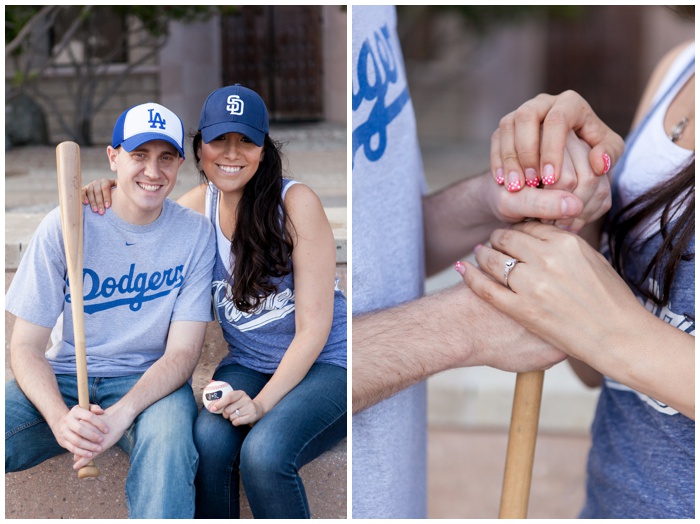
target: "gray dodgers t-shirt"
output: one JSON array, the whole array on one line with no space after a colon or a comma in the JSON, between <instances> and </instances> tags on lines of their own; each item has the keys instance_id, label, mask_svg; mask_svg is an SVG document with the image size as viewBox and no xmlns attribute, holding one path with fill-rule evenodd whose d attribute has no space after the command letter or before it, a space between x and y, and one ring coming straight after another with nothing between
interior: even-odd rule
<instances>
[{"instance_id":1,"label":"gray dodgers t-shirt","mask_svg":"<svg viewBox=\"0 0 700 524\"><path fill-rule=\"evenodd\" d=\"M170 323L176 321L212 321L210 289L215 252L215 241L211 224L205 217L170 200L166 200L160 218L146 226L136 226L123 221L110 209L103 217L86 209L83 215L84 235L83 285L88 373L91 377L112 377L143 373L164 353ZM61 314L63 339L56 342L45 354L57 374L75 374L75 356L72 315L59 208L48 214L35 232L6 296L6 310L32 323L52 328Z\"/></svg>"},{"instance_id":2,"label":"gray dodgers t-shirt","mask_svg":"<svg viewBox=\"0 0 700 524\"><path fill-rule=\"evenodd\" d=\"M353 315L393 306L422 296L424 287L424 260L421 198L425 188L414 114L409 94L396 28L395 8L388 6L353 6L352 149L353 246L352 253L352 295ZM352 424L352 518L423 518L427 516L426 457L426 386L420 383L354 416Z\"/></svg>"}]
</instances>

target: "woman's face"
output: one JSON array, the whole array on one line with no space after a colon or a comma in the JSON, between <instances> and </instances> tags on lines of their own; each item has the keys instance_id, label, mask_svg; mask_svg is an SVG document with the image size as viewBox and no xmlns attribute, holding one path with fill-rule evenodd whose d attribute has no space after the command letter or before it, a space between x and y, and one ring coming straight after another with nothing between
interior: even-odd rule
<instances>
[{"instance_id":1,"label":"woman's face","mask_svg":"<svg viewBox=\"0 0 700 524\"><path fill-rule=\"evenodd\" d=\"M263 147L255 145L247 136L233 132L218 137L208 143L201 142L198 150L201 168L208 180L214 184L219 190L225 193L242 191L248 182L255 174L263 157Z\"/></svg>"}]
</instances>

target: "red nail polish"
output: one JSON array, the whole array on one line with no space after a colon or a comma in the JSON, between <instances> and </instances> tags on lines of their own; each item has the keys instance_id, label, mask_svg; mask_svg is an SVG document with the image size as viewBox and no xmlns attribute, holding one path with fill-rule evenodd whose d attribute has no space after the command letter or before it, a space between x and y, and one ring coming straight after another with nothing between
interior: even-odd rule
<instances>
[{"instance_id":1,"label":"red nail polish","mask_svg":"<svg viewBox=\"0 0 700 524\"><path fill-rule=\"evenodd\" d=\"M502 185L504 185L505 179L503 174L503 170L504 169L500 168L496 170L496 180L497 184Z\"/></svg>"},{"instance_id":2,"label":"red nail polish","mask_svg":"<svg viewBox=\"0 0 700 524\"><path fill-rule=\"evenodd\" d=\"M525 184L529 187L537 187L539 184L539 179L536 170L532 168L527 168L525 171Z\"/></svg>"},{"instance_id":3,"label":"red nail polish","mask_svg":"<svg viewBox=\"0 0 700 524\"><path fill-rule=\"evenodd\" d=\"M465 268L462 262L460 261L458 261L455 265L455 269L460 275L464 275L465 271Z\"/></svg>"},{"instance_id":4,"label":"red nail polish","mask_svg":"<svg viewBox=\"0 0 700 524\"><path fill-rule=\"evenodd\" d=\"M608 154L603 154L604 167L603 174L607 174L610 169L611 165L611 160Z\"/></svg>"},{"instance_id":5,"label":"red nail polish","mask_svg":"<svg viewBox=\"0 0 700 524\"><path fill-rule=\"evenodd\" d=\"M548 185L554 184L555 180L554 173L554 168L550 163L544 166L543 172L542 179L543 184Z\"/></svg>"}]
</instances>

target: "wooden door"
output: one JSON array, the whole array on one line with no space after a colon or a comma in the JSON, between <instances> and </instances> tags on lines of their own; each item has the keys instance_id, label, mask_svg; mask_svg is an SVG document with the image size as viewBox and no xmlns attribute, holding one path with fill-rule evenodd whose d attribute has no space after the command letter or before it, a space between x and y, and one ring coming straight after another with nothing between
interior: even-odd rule
<instances>
[{"instance_id":1,"label":"wooden door","mask_svg":"<svg viewBox=\"0 0 700 524\"><path fill-rule=\"evenodd\" d=\"M627 134L644 86L642 67L642 6L596 6L586 8L581 16L571 20L555 19L548 26L547 67L546 92L554 94L570 89L577 91L587 100L601 119L623 137Z\"/></svg>"},{"instance_id":2,"label":"wooden door","mask_svg":"<svg viewBox=\"0 0 700 524\"><path fill-rule=\"evenodd\" d=\"M323 118L323 85L321 17L321 6L243 6L235 14L222 17L222 50L224 85L239 83L257 91L267 103L271 121L300 121L317 120Z\"/></svg>"}]
</instances>

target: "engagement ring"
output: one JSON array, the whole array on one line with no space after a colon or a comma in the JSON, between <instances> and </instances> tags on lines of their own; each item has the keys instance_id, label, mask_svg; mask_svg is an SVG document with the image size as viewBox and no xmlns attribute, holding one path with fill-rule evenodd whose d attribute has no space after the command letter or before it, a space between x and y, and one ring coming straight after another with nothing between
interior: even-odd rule
<instances>
[{"instance_id":1,"label":"engagement ring","mask_svg":"<svg viewBox=\"0 0 700 524\"><path fill-rule=\"evenodd\" d=\"M519 261L518 260L514 258L510 258L505 262L504 271L504 285L510 289L511 289L509 285L508 284L508 278L509 274L511 271Z\"/></svg>"}]
</instances>

